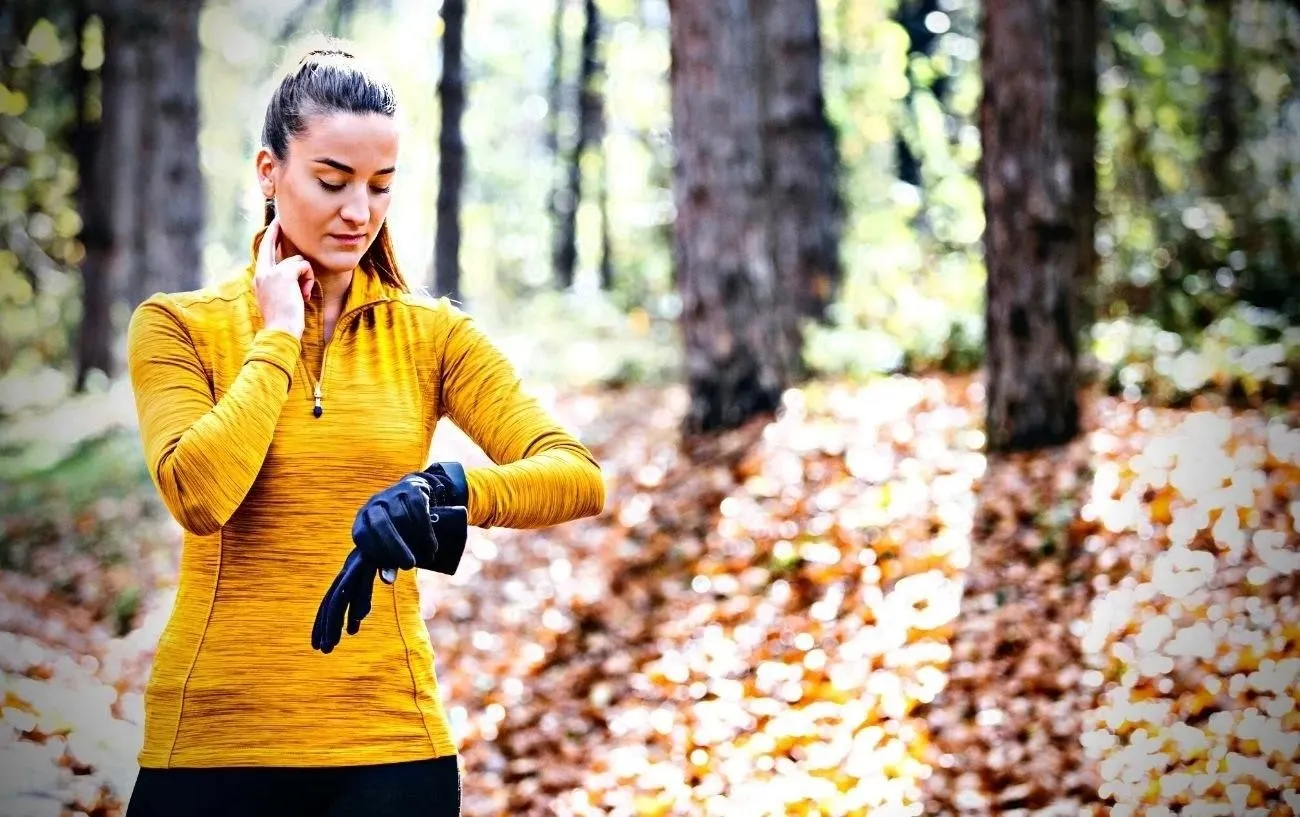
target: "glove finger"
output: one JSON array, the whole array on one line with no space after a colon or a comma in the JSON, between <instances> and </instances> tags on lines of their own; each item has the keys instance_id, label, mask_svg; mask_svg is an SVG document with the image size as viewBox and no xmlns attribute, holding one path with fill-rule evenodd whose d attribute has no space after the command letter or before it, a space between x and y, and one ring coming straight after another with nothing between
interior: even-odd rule
<instances>
[{"instance_id":1,"label":"glove finger","mask_svg":"<svg viewBox=\"0 0 1300 817\"><path fill-rule=\"evenodd\" d=\"M377 571L373 566L368 566L356 575L351 584L352 589L349 602L347 632L351 635L355 635L359 630L363 619L368 615L372 608L373 586Z\"/></svg>"},{"instance_id":2,"label":"glove finger","mask_svg":"<svg viewBox=\"0 0 1300 817\"><path fill-rule=\"evenodd\" d=\"M403 569L415 568L415 558L394 525L390 512L386 504L378 504L367 511L367 525L370 535L380 543L380 551L388 557L383 566L393 566Z\"/></svg>"},{"instance_id":3,"label":"glove finger","mask_svg":"<svg viewBox=\"0 0 1300 817\"><path fill-rule=\"evenodd\" d=\"M326 611L331 600L337 592L341 584L344 573L343 569L341 569L322 598L315 617L312 633L312 643L313 649L321 649L324 642L324 626Z\"/></svg>"},{"instance_id":4,"label":"glove finger","mask_svg":"<svg viewBox=\"0 0 1300 817\"><path fill-rule=\"evenodd\" d=\"M381 565L395 564L400 557L400 551L394 551L389 542L382 537L378 527L387 515L387 511L376 502L372 502L359 512L356 526L354 528L354 542L361 552L375 563Z\"/></svg>"},{"instance_id":5,"label":"glove finger","mask_svg":"<svg viewBox=\"0 0 1300 817\"><path fill-rule=\"evenodd\" d=\"M341 640L345 612L347 605L347 591L360 562L359 556L355 550L347 559L341 572L339 587L331 594L323 623L322 650L327 654L333 650Z\"/></svg>"}]
</instances>

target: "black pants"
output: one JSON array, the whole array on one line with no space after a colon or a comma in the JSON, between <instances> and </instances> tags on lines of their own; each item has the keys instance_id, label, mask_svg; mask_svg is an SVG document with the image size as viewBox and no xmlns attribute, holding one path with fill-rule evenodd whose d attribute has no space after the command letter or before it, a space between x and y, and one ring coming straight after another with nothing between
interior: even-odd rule
<instances>
[{"instance_id":1,"label":"black pants","mask_svg":"<svg viewBox=\"0 0 1300 817\"><path fill-rule=\"evenodd\" d=\"M460 777L456 755L434 759L390 764L328 768L251 767L140 769L125 817L328 817L460 817Z\"/></svg>"}]
</instances>

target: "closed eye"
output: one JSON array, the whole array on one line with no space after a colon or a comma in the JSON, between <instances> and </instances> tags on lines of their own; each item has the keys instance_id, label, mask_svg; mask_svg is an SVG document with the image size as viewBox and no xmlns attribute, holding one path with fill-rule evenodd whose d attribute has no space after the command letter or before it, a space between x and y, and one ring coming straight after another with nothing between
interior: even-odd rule
<instances>
[{"instance_id":1,"label":"closed eye","mask_svg":"<svg viewBox=\"0 0 1300 817\"><path fill-rule=\"evenodd\" d=\"M325 190L332 192L339 192L346 186L343 184L332 184L319 179L318 181ZM376 186L372 186L371 191L377 194L388 194L391 190L391 186L386 186L382 187Z\"/></svg>"}]
</instances>

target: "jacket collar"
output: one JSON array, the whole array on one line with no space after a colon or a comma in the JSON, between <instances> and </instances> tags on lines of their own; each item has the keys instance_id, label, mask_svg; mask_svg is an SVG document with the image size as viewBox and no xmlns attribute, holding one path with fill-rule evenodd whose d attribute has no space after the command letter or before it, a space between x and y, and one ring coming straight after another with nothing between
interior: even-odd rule
<instances>
[{"instance_id":1,"label":"jacket collar","mask_svg":"<svg viewBox=\"0 0 1300 817\"><path fill-rule=\"evenodd\" d=\"M345 299L341 315L345 315L354 311L395 299L401 295L401 290L383 282L376 274L369 272L358 266L354 271ZM243 277L247 296L251 301L253 309L261 318L253 285L256 266L254 261L246 267Z\"/></svg>"}]
</instances>

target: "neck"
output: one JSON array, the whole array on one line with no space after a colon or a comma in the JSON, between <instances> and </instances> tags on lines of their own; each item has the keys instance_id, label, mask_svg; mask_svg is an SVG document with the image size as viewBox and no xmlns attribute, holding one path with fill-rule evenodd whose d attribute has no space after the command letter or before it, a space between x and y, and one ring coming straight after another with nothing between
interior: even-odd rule
<instances>
[{"instance_id":1,"label":"neck","mask_svg":"<svg viewBox=\"0 0 1300 817\"><path fill-rule=\"evenodd\" d=\"M345 271L315 272L315 280L320 288L324 303L328 311L339 312L343 307L348 289L355 271L350 269Z\"/></svg>"}]
</instances>

